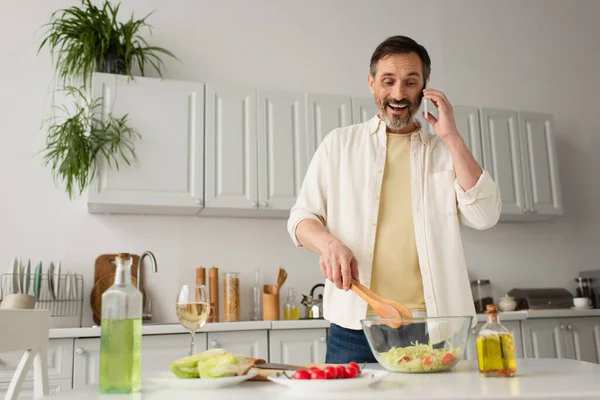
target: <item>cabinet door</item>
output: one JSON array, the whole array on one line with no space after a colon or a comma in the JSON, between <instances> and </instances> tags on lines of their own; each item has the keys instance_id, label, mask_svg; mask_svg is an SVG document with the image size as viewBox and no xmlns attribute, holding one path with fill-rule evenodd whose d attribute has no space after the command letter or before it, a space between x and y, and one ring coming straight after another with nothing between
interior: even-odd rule
<instances>
[{"instance_id":1,"label":"cabinet door","mask_svg":"<svg viewBox=\"0 0 600 400\"><path fill-rule=\"evenodd\" d=\"M564 320L564 324L567 330L566 341L568 357L576 360L595 363L600 363L600 318L593 317L587 318L572 318Z\"/></svg>"},{"instance_id":2,"label":"cabinet door","mask_svg":"<svg viewBox=\"0 0 600 400\"><path fill-rule=\"evenodd\" d=\"M565 328L558 319L540 319L538 320L526 320L522 322L524 353L525 358L567 358L567 352L565 336Z\"/></svg>"},{"instance_id":3,"label":"cabinet door","mask_svg":"<svg viewBox=\"0 0 600 400\"><path fill-rule=\"evenodd\" d=\"M89 339L75 339L74 347L75 347L73 366L73 389L79 389L89 385L96 384L99 382L100 338L91 338Z\"/></svg>"},{"instance_id":4,"label":"cabinet door","mask_svg":"<svg viewBox=\"0 0 600 400\"><path fill-rule=\"evenodd\" d=\"M477 361L478 359L476 340L476 336L479 331L484 324L483 322L478 322L475 328L472 328L467 343L464 356L466 360Z\"/></svg>"},{"instance_id":5,"label":"cabinet door","mask_svg":"<svg viewBox=\"0 0 600 400\"><path fill-rule=\"evenodd\" d=\"M481 141L480 119L478 110L476 107L462 106L453 106L457 128L461 136L477 162L483 167L483 159Z\"/></svg>"},{"instance_id":6,"label":"cabinet door","mask_svg":"<svg viewBox=\"0 0 600 400\"><path fill-rule=\"evenodd\" d=\"M272 330L270 333L269 347L270 351L270 362L293 364L307 364L311 363L320 364L325 362L326 346L327 338L325 329L300 329L296 330Z\"/></svg>"},{"instance_id":7,"label":"cabinet door","mask_svg":"<svg viewBox=\"0 0 600 400\"><path fill-rule=\"evenodd\" d=\"M94 77L94 96L102 99L102 119L106 119L109 113L118 118L128 114L129 125L142 136L134 140L136 159L129 167L123 161L119 162L120 169L116 172L103 162L100 163L99 174L88 190L88 209L93 212L177 214L192 215L198 213L203 204L204 104L204 87L202 83L165 80L153 78L137 77L131 82L127 76L97 73Z\"/></svg>"},{"instance_id":8,"label":"cabinet door","mask_svg":"<svg viewBox=\"0 0 600 400\"><path fill-rule=\"evenodd\" d=\"M170 334L168 335L146 335L142 337L142 374L155 373L161 373L169 370L169 364L173 361L180 358L187 357L190 347L191 334ZM196 341L197 351L200 352L207 350L207 337L205 333L196 333Z\"/></svg>"},{"instance_id":9,"label":"cabinet door","mask_svg":"<svg viewBox=\"0 0 600 400\"><path fill-rule=\"evenodd\" d=\"M559 179L558 162L555 143L552 115L539 113L521 112L519 116L519 125L523 158L525 191L527 209L529 213L534 212L541 215L562 215L562 203Z\"/></svg>"},{"instance_id":10,"label":"cabinet door","mask_svg":"<svg viewBox=\"0 0 600 400\"><path fill-rule=\"evenodd\" d=\"M48 376L50 380L71 379L73 358L73 339L51 339L49 342L47 355L48 371ZM10 352L0 353L0 382L9 384L20 362L24 352L22 351L14 351ZM26 381L33 381L33 363L27 375Z\"/></svg>"},{"instance_id":11,"label":"cabinet door","mask_svg":"<svg viewBox=\"0 0 600 400\"><path fill-rule=\"evenodd\" d=\"M257 208L258 195L257 190L257 113L256 90L242 87L207 85L206 92L206 107L205 198L205 208L243 209Z\"/></svg>"},{"instance_id":12,"label":"cabinet door","mask_svg":"<svg viewBox=\"0 0 600 400\"><path fill-rule=\"evenodd\" d=\"M276 91L259 91L259 133L258 137L259 171L259 208L274 210L290 210L294 205L306 172L307 161L305 97L303 93Z\"/></svg>"},{"instance_id":13,"label":"cabinet door","mask_svg":"<svg viewBox=\"0 0 600 400\"><path fill-rule=\"evenodd\" d=\"M351 97L335 95L315 94L306 94L307 110L307 133L308 161L310 161L316 150L326 135L336 128L347 126L352 124Z\"/></svg>"},{"instance_id":14,"label":"cabinet door","mask_svg":"<svg viewBox=\"0 0 600 400\"><path fill-rule=\"evenodd\" d=\"M482 108L480 112L482 131L482 137L484 168L488 171L498 185L501 192L502 206L502 213L506 215L518 215L526 212L525 197L523 186L523 171L517 120L517 112L487 108Z\"/></svg>"},{"instance_id":15,"label":"cabinet door","mask_svg":"<svg viewBox=\"0 0 600 400\"><path fill-rule=\"evenodd\" d=\"M209 349L221 348L229 352L242 355L253 358L260 358L268 360L268 346L267 331L236 331L232 332L208 332L208 345Z\"/></svg>"},{"instance_id":16,"label":"cabinet door","mask_svg":"<svg viewBox=\"0 0 600 400\"><path fill-rule=\"evenodd\" d=\"M71 391L71 379L63 380L49 380L48 385L49 395ZM34 392L34 385L33 381L27 381L22 384L21 390L18 397L19 400L31 400L35 399ZM9 383L0 383L0 398L4 398L8 390Z\"/></svg>"},{"instance_id":17,"label":"cabinet door","mask_svg":"<svg viewBox=\"0 0 600 400\"><path fill-rule=\"evenodd\" d=\"M354 125L365 122L371 119L378 114L378 110L373 97L367 98L352 98L352 105L353 109L352 116Z\"/></svg>"}]
</instances>

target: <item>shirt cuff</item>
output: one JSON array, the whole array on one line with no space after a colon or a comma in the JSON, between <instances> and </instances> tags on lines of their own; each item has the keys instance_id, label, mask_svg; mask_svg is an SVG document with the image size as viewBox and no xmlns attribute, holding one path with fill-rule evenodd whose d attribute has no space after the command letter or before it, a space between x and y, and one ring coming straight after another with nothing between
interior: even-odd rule
<instances>
[{"instance_id":1,"label":"shirt cuff","mask_svg":"<svg viewBox=\"0 0 600 400\"><path fill-rule=\"evenodd\" d=\"M457 180L455 180L454 184L457 195L457 202L468 205L473 203L479 199L485 198L494 194L497 188L496 184L486 170L482 169L482 173L477 182L472 188L466 191L459 185Z\"/></svg>"},{"instance_id":2,"label":"shirt cuff","mask_svg":"<svg viewBox=\"0 0 600 400\"><path fill-rule=\"evenodd\" d=\"M296 234L296 230L299 223L306 219L310 219L314 220L318 222L324 227L323 221L317 216L305 210L297 209L291 212L289 222L290 220L289 227L289 233L292 239L295 246L298 247L303 247L297 238Z\"/></svg>"}]
</instances>

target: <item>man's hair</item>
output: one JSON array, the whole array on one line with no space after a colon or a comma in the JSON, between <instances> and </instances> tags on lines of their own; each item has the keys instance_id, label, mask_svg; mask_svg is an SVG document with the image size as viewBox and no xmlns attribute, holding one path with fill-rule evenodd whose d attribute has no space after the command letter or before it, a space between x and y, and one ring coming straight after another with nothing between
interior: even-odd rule
<instances>
[{"instance_id":1,"label":"man's hair","mask_svg":"<svg viewBox=\"0 0 600 400\"><path fill-rule=\"evenodd\" d=\"M427 51L424 47L409 37L397 35L388 38L377 47L372 55L370 63L370 73L373 78L376 76L378 61L389 55L398 54L416 53L420 58L422 62L423 76L424 82L427 82L431 71L431 61Z\"/></svg>"}]
</instances>

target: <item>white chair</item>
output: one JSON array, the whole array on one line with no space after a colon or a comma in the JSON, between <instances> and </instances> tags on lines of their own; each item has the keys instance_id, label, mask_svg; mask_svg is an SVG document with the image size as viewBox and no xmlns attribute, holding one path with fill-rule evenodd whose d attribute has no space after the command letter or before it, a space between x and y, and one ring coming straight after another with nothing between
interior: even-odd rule
<instances>
[{"instance_id":1,"label":"white chair","mask_svg":"<svg viewBox=\"0 0 600 400\"><path fill-rule=\"evenodd\" d=\"M49 310L0 310L0 352L19 351L24 351L23 356L13 376L4 400L14 400L18 398L22 386L33 361L34 365L34 396L38 398L48 395L48 377L47 354L49 339L50 315Z\"/></svg>"}]
</instances>

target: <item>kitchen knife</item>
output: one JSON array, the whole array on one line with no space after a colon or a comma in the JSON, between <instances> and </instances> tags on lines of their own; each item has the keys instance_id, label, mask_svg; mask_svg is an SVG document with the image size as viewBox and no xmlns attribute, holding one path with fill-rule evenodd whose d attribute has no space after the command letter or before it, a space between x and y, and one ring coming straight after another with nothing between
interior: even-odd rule
<instances>
[{"instance_id":1,"label":"kitchen knife","mask_svg":"<svg viewBox=\"0 0 600 400\"><path fill-rule=\"evenodd\" d=\"M261 363L259 364L255 364L254 363L253 368L265 369L280 370L291 370L295 371L301 369L303 369L303 367L295 365L286 364L272 363Z\"/></svg>"}]
</instances>

